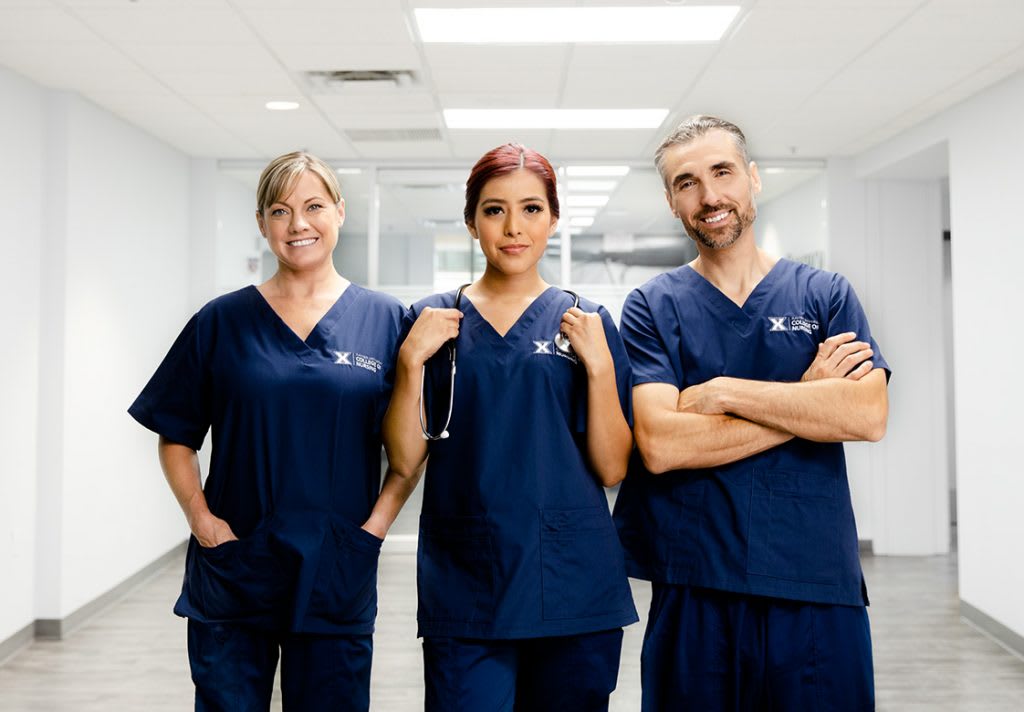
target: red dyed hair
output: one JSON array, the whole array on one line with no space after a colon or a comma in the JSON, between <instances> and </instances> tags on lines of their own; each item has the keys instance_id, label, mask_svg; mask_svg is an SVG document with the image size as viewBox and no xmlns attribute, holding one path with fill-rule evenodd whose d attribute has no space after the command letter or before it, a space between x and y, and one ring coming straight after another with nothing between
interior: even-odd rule
<instances>
[{"instance_id":1,"label":"red dyed hair","mask_svg":"<svg viewBox=\"0 0 1024 712\"><path fill-rule=\"evenodd\" d=\"M474 166L466 183L465 196L464 219L467 224L472 224L483 187L489 180L509 174L520 169L528 170L541 179L544 184L549 208L554 218L559 218L559 206L555 173L549 161L541 153L517 143L508 143L490 150L481 157Z\"/></svg>"}]
</instances>

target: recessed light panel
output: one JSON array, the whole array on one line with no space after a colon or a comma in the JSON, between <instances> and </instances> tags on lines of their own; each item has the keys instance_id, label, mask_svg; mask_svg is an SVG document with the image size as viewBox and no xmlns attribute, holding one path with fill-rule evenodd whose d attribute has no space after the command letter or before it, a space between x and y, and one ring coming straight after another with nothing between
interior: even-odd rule
<instances>
[{"instance_id":1,"label":"recessed light panel","mask_svg":"<svg viewBox=\"0 0 1024 712\"><path fill-rule=\"evenodd\" d=\"M669 43L718 41L738 14L739 5L728 6L572 7L415 9L414 14L421 39L428 43L520 44L545 43Z\"/></svg>"},{"instance_id":2,"label":"recessed light panel","mask_svg":"<svg viewBox=\"0 0 1024 712\"><path fill-rule=\"evenodd\" d=\"M574 177L618 177L627 175L630 170L630 166L567 166L565 169L567 176Z\"/></svg>"},{"instance_id":3,"label":"recessed light panel","mask_svg":"<svg viewBox=\"0 0 1024 712\"><path fill-rule=\"evenodd\" d=\"M567 180L567 190L575 192L608 192L613 190L617 185L617 181L611 180Z\"/></svg>"}]
</instances>

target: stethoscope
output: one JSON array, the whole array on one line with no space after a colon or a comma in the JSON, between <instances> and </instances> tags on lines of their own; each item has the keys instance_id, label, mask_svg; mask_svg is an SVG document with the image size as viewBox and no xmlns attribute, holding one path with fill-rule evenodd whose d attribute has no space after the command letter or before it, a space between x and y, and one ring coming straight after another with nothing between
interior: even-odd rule
<instances>
[{"instance_id":1,"label":"stethoscope","mask_svg":"<svg viewBox=\"0 0 1024 712\"><path fill-rule=\"evenodd\" d=\"M450 372L448 410L445 423L440 434L431 434L427 428L425 402L424 397L426 380L426 363L421 368L421 385L419 401L419 414L422 436L425 440L432 441L447 439L450 435L448 429L452 415L454 399L454 386L456 370L456 340L452 338L446 342L450 365ZM573 350L569 338L561 329L553 340L555 347L564 354L571 354ZM460 309L463 292L470 284L462 284L457 291L453 308ZM568 289L562 290L573 298L572 308L578 308L580 303L580 296L576 293Z\"/></svg>"}]
</instances>

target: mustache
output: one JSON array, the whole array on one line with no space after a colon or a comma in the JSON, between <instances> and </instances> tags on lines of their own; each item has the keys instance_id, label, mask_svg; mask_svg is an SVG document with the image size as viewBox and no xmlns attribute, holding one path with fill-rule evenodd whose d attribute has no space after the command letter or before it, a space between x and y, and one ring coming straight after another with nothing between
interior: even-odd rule
<instances>
[{"instance_id":1,"label":"mustache","mask_svg":"<svg viewBox=\"0 0 1024 712\"><path fill-rule=\"evenodd\" d=\"M735 206L724 204L714 206L705 208L697 215L697 219L702 219L723 210L733 210Z\"/></svg>"}]
</instances>

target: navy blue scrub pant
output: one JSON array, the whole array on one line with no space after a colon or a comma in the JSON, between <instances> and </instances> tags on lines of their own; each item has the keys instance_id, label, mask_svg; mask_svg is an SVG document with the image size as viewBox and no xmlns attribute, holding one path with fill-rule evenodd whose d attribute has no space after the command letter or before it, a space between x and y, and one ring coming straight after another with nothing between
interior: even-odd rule
<instances>
[{"instance_id":1,"label":"navy blue scrub pant","mask_svg":"<svg viewBox=\"0 0 1024 712\"><path fill-rule=\"evenodd\" d=\"M372 635L330 636L263 632L239 626L200 623L188 620L188 648L192 677L196 689L195 708L197 712L264 712L269 709L279 654L281 661L281 685L283 709L306 712L324 711L365 712L369 709L369 692L372 651Z\"/></svg>"},{"instance_id":2,"label":"navy blue scrub pant","mask_svg":"<svg viewBox=\"0 0 1024 712\"><path fill-rule=\"evenodd\" d=\"M866 712L874 709L873 667L868 616L865 607L823 605L654 583L652 602L642 652L642 711L649 712Z\"/></svg>"},{"instance_id":3,"label":"navy blue scrub pant","mask_svg":"<svg viewBox=\"0 0 1024 712\"><path fill-rule=\"evenodd\" d=\"M603 712L608 710L609 696L616 686L622 642L622 629L580 635L513 640L484 640L432 637L423 640L427 712Z\"/></svg>"}]
</instances>

